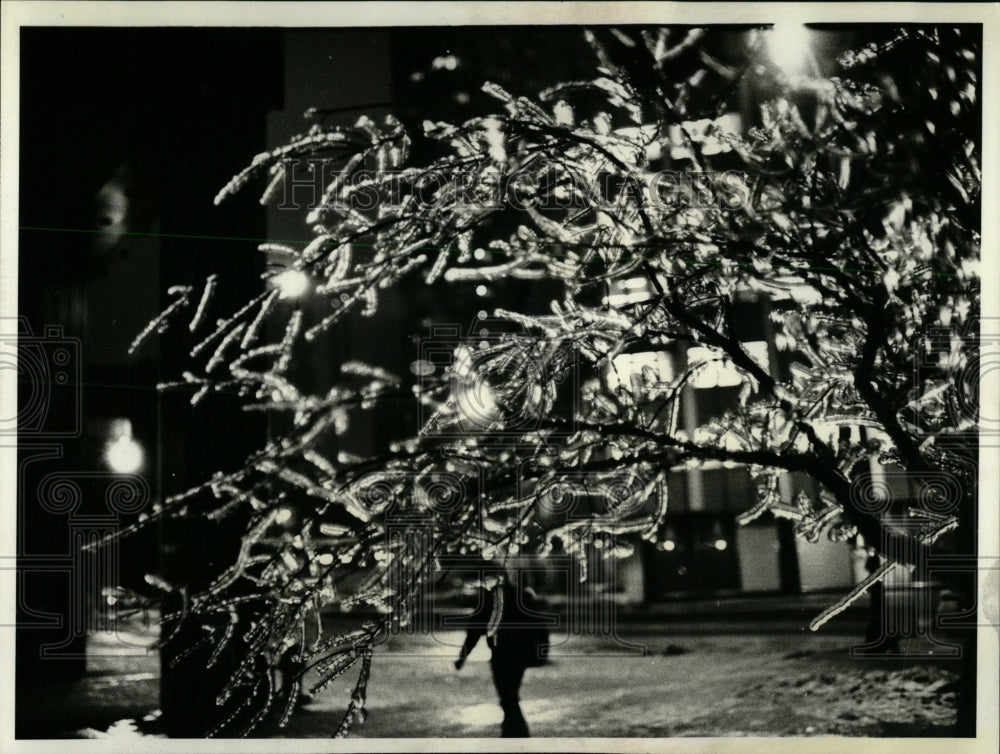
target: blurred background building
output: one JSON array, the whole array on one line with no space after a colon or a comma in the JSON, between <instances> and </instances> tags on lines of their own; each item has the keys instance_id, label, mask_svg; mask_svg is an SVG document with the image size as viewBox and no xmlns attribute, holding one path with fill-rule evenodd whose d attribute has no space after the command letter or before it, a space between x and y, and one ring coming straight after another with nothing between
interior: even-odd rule
<instances>
[{"instance_id":1,"label":"blurred background building","mask_svg":"<svg viewBox=\"0 0 1000 754\"><path fill-rule=\"evenodd\" d=\"M116 582L142 590L147 571L196 582L207 577L235 544L188 525L146 533L100 555L85 554L80 545L152 511L153 504L203 481L216 469L231 468L267 439L267 424L221 400L190 407L190 390L155 391L157 383L177 379L188 357L183 333L167 332L128 355L131 340L172 300L167 288L219 274L218 302L233 309L260 287L265 260L254 248L265 238L299 243L309 238L302 212L260 207L254 190L214 208L212 196L257 153L307 128L301 114L309 107L329 108L328 123L351 122L361 113L398 112L403 118L460 119L494 105L480 90L481 81L495 81L516 94L532 94L550 84L588 75L592 60L579 28L341 30L29 29L22 34L19 322L3 335L21 342L19 409L23 420L18 436L18 735L35 735L45 723L31 716L32 703L54 677L82 673L87 632L107 625ZM801 544L787 521L765 518L741 529L733 518L755 502L745 469L720 465L670 474L669 538L658 547L645 544L592 584L624 602L647 603L694 595L773 594L848 587L865 574L849 543ZM417 281L387 293L374 319L349 319L312 350L300 378L328 383L344 359L365 359L406 374L432 324L453 323L465 332L477 311L513 303L527 312L545 312L559 284L517 281L489 286L449 285L446 295ZM403 403L381 407L341 439L343 448L362 455L417 429L416 407ZM788 369L768 330L767 301L747 298L737 319L749 351L778 378ZM731 374L721 370L686 392L683 423L690 429L738 400ZM676 374L688 355L678 352L624 354L609 379L628 380L646 364ZM164 666L163 705L197 715L207 701ZM733 90L727 126L752 126L761 92L744 86ZM740 53L743 31L722 29L711 48L721 61ZM611 297L648 296L643 279L608 292ZM781 485L788 500L812 482L789 477ZM289 294L290 303L311 307L307 282ZM292 198L308 204L311 182L305 177ZM537 585L554 592L569 588L555 576ZM664 165L683 166L683 153L663 155ZM826 36L812 50L841 43Z\"/></svg>"}]
</instances>

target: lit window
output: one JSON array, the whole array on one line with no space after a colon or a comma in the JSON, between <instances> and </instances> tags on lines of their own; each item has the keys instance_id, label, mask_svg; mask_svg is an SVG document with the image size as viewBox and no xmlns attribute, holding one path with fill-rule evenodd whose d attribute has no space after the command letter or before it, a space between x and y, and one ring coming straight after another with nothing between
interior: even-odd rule
<instances>
[{"instance_id":1,"label":"lit window","mask_svg":"<svg viewBox=\"0 0 1000 754\"><path fill-rule=\"evenodd\" d=\"M723 115L716 119L705 119L669 126L670 155L673 160L687 159L691 157L689 142L699 144L701 154L708 156L730 151L731 147L728 142L719 139L713 132L716 131L727 134L740 134L743 129L741 115L732 111Z\"/></svg>"},{"instance_id":2,"label":"lit window","mask_svg":"<svg viewBox=\"0 0 1000 754\"><path fill-rule=\"evenodd\" d=\"M454 54L448 54L433 58L431 66L434 70L443 70L454 71L459 65L459 59Z\"/></svg>"},{"instance_id":3,"label":"lit window","mask_svg":"<svg viewBox=\"0 0 1000 754\"><path fill-rule=\"evenodd\" d=\"M732 387L742 383L741 373L721 351L701 346L689 348L687 354L688 365L692 366L699 362L705 362L690 384L696 388ZM768 348L766 341L748 341L741 344L744 350L765 372L769 372Z\"/></svg>"},{"instance_id":4,"label":"lit window","mask_svg":"<svg viewBox=\"0 0 1000 754\"><path fill-rule=\"evenodd\" d=\"M622 354L614 358L612 367L607 370L607 376L608 386L611 391L615 391L622 387L633 392L640 392L644 385L643 368L651 369L654 382L661 383L668 383L674 378L674 372L670 355L661 351Z\"/></svg>"},{"instance_id":5,"label":"lit window","mask_svg":"<svg viewBox=\"0 0 1000 754\"><path fill-rule=\"evenodd\" d=\"M609 295L605 297L604 304L619 308L649 300L653 294L653 289L646 277L636 277L622 280L614 280L610 282Z\"/></svg>"}]
</instances>

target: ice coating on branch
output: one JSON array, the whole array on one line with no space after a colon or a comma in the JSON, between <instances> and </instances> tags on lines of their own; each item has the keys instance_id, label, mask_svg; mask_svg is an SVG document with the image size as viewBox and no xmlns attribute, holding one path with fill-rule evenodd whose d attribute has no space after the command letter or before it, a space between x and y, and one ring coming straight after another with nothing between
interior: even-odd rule
<instances>
[{"instance_id":1,"label":"ice coating on branch","mask_svg":"<svg viewBox=\"0 0 1000 754\"><path fill-rule=\"evenodd\" d=\"M130 345L128 351L130 355L136 352L137 350L148 337L155 332L163 332L170 318L181 308L187 306L190 302L189 297L192 290L191 286L174 286L167 292L178 297L165 310L151 321L135 338Z\"/></svg>"},{"instance_id":2,"label":"ice coating on branch","mask_svg":"<svg viewBox=\"0 0 1000 754\"><path fill-rule=\"evenodd\" d=\"M787 518L805 544L882 530L882 522L852 503L851 473L861 464L925 468L966 480L960 437L977 423L969 366L978 363L979 238L974 219L981 170L979 145L939 136L974 132L977 85L961 31L905 32L896 43L930 51L913 57L937 86L914 90L915 72L810 82L818 108L803 108L778 79L756 129L728 128L705 103L742 76L765 75L715 58L698 29L620 29L587 34L602 67L588 80L564 82L534 99L487 84L492 109L460 123L426 122L420 164L408 164L409 139L399 121L362 118L344 129L315 124L287 144L258 156L219 193L219 200L253 180L275 201L296 160L324 182L321 203L306 214L302 240L258 246L268 259L267 286L277 269L298 271L317 282L302 299L281 299L275 287L209 319L207 281L191 326L201 329L178 382L203 402L223 393L273 417L274 436L242 466L168 500L149 519L192 514L214 521L250 520L249 545L219 582L185 604L213 651L245 641L248 656L227 692L230 702L219 732L238 735L261 721L261 703L286 722L300 678L273 686L261 673L293 648L322 686L361 663L342 731L365 715L370 652L376 633L415 620L424 588L451 555L496 559L564 552L584 581L609 560L631 557L632 539L671 542L667 494L669 474L743 468L756 495L737 519ZM312 386L294 366L347 318L390 314L400 282L415 270L433 292L483 281L497 292L510 281L543 280L552 303L528 309L515 300L467 313L437 361L419 355L402 382L377 364L343 363L323 387ZM382 408L398 411L402 401L416 418L387 443L355 446L349 429ZM323 610L375 609L385 620L344 640L312 637ZM922 511L925 545L957 526L957 516ZM191 287L171 290L177 300L137 339L136 347L190 301ZM705 416L690 403L718 388L722 404ZM253 626L231 628L231 607L252 606ZM848 61L855 68L877 61L882 49L871 48ZM891 119L889 113L926 106L919 117ZM416 519L443 535L423 542ZM823 622L845 608L858 591L819 617ZM515 174L524 181L516 198L506 189ZM925 132L939 139L930 160ZM948 175L922 175L940 163Z\"/></svg>"}]
</instances>

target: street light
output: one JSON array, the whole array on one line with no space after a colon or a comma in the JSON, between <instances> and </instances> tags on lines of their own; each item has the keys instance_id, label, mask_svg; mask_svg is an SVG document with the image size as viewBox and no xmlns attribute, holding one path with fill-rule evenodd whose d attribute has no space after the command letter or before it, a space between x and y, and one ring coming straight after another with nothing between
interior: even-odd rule
<instances>
[{"instance_id":1,"label":"street light","mask_svg":"<svg viewBox=\"0 0 1000 754\"><path fill-rule=\"evenodd\" d=\"M104 461L113 472L125 474L138 472L143 467L144 455L142 448L133 438L131 422L126 419L117 419L111 422L111 427L104 451Z\"/></svg>"},{"instance_id":2,"label":"street light","mask_svg":"<svg viewBox=\"0 0 1000 754\"><path fill-rule=\"evenodd\" d=\"M782 21L775 24L767 34L767 43L770 56L774 63L788 75L799 75L805 73L807 67L811 61L811 34L809 29L803 24L790 21Z\"/></svg>"},{"instance_id":3,"label":"street light","mask_svg":"<svg viewBox=\"0 0 1000 754\"><path fill-rule=\"evenodd\" d=\"M279 291L279 297L282 299L294 299L299 298L305 294L310 288L310 278L306 273L300 270L289 269L273 277L272 281Z\"/></svg>"}]
</instances>

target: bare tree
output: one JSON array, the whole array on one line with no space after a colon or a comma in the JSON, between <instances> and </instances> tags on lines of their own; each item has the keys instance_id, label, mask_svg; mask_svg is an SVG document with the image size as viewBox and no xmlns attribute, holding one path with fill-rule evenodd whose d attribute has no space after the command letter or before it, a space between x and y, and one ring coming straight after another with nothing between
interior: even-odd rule
<instances>
[{"instance_id":1,"label":"bare tree","mask_svg":"<svg viewBox=\"0 0 1000 754\"><path fill-rule=\"evenodd\" d=\"M501 559L513 553L545 553L556 542L582 558L600 544L614 558L630 551L626 534L661 542L668 508L665 479L672 469L718 463L745 467L759 496L740 521L766 515L790 518L805 540L862 538L885 555L883 567L812 622L818 627L893 569L914 566L948 530L975 529L979 273L980 41L967 29L923 28L873 32L828 75L789 75L761 63L766 31L748 29L744 54L723 61L710 50L710 30L587 31L598 65L594 78L560 84L528 100L487 82L498 111L455 124L425 121L417 134L391 115L378 123L364 116L348 128L325 126L319 110L310 129L277 150L259 155L218 194L217 202L266 177L265 202L278 193L297 160L322 168L326 191L306 219L314 239L303 248L271 242L260 247L272 261L266 288L235 313L210 314L215 280L174 290L177 299L134 343L190 313L190 332L200 334L181 384L195 388L194 403L219 390L243 395L247 408L285 416L287 428L238 469L220 472L199 488L164 502L153 516L242 516L247 523L239 555L207 589L186 588L182 619L201 624L216 651L238 636L243 657L222 696L246 701L221 721L219 731L248 733L280 707L286 721L307 670L316 671L319 688L360 662L361 672L339 735L363 712L373 645L382 633L405 622L443 556ZM543 315L500 309L487 314L492 331L456 341L448 368L417 360L413 375L391 375L378 365L344 362L338 383L311 393L290 376L295 360L347 316L374 314L385 289L418 276L427 286L481 284L512 279L561 281L563 292ZM336 449L336 436L380 401L417 400L425 418L418 434L364 458ZM727 411L692 430L681 418L684 391L722 375L738 388ZM314 629L324 606L362 603L381 609L383 621L328 638ZM895 527L897 508L876 472L880 467L904 474L915 490L914 527ZM281 299L288 276L309 276L330 307L321 319ZM724 116L751 84L766 95L754 127L733 130ZM740 334L749 303L766 314L767 349L752 348ZM396 535L411 513L433 521L432 541ZM266 671L292 655L295 661L277 689ZM818 495L788 485L790 471L814 480ZM426 160L410 160L411 138L420 141Z\"/></svg>"}]
</instances>

